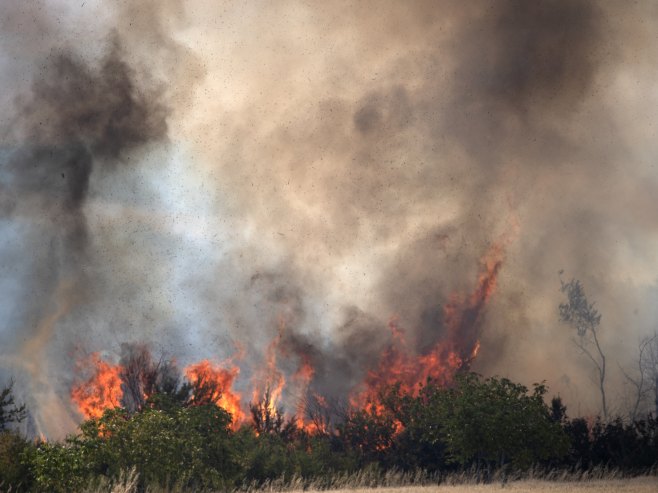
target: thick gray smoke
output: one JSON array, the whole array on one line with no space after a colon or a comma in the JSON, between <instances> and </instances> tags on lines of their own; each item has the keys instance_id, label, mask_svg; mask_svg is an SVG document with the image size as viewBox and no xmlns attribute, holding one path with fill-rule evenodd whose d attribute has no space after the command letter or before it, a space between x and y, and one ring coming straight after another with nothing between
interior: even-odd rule
<instances>
[{"instance_id":1,"label":"thick gray smoke","mask_svg":"<svg viewBox=\"0 0 658 493\"><path fill-rule=\"evenodd\" d=\"M422 354L446 335L444 308L454 294L468 297L477 284L482 258L494 244L506 245L496 291L480 315L474 334L483 339L476 369L531 383L545 378L575 412L595 412L597 400L587 364L572 347L570 330L558 322L559 272L581 279L602 313L602 339L623 368L632 364L636 341L654 326L658 237L654 201L656 186L656 49L651 41L658 17L654 6L580 0L469 2L329 2L307 6L294 2L239 5L195 0L188 2L125 2L108 12L94 1L76 10L63 3L3 5L0 59L3 86L12 88L1 96L0 151L1 371L24 379L38 428L54 437L70 430L76 417L67 400L76 358L97 350L117 362L124 342L142 342L185 363L202 358L224 359L244 347L240 384L245 390L269 343L281 333L279 366L290 376L304 354L315 366L312 389L340 398L373 369L391 337L386 323L394 316L415 351ZM608 383L622 413L623 389L620 371ZM42 416L46 406L59 409L50 428Z\"/></svg>"},{"instance_id":2,"label":"thick gray smoke","mask_svg":"<svg viewBox=\"0 0 658 493\"><path fill-rule=\"evenodd\" d=\"M49 358L53 347L61 344L64 351L71 353L93 323L85 312L87 305L93 303L99 283L108 282L112 266L104 265L90 247L94 242L87 218L92 175L111 175L138 164L149 147L167 140L169 110L163 89L133 66L119 31L112 30L98 40L93 53L86 53L65 42L53 43L45 57L37 59L24 84L10 87L14 98L7 102L2 123L3 143L0 194L2 201L1 217L6 239L2 255L5 260L15 257L12 263L3 265L5 273L14 285L4 300L3 312L8 322L1 333L4 350L2 358L19 370L27 370L34 414L38 431L58 435L63 421L66 426L70 361L63 365L64 354L56 354L54 361ZM51 26L53 19L36 6L6 5L2 15L7 24L20 18L29 26L25 33L11 33L6 36L9 47L32 35L39 26ZM9 58L3 58L8 72L21 70ZM45 16L37 26L28 14ZM48 411L52 423L45 423L41 413Z\"/></svg>"}]
</instances>

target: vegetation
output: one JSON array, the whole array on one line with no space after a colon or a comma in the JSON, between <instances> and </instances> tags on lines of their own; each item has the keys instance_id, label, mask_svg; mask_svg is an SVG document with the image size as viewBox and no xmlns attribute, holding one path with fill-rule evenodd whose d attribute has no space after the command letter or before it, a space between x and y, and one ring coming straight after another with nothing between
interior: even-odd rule
<instances>
[{"instance_id":1,"label":"vegetation","mask_svg":"<svg viewBox=\"0 0 658 493\"><path fill-rule=\"evenodd\" d=\"M24 404L20 405L16 405L13 393L13 381L10 381L6 387L0 391L0 432L4 431L14 423L20 423L26 416L26 408Z\"/></svg>"},{"instance_id":2,"label":"vegetation","mask_svg":"<svg viewBox=\"0 0 658 493\"><path fill-rule=\"evenodd\" d=\"M559 305L560 320L576 329L577 338L574 338L574 343L582 354L587 357L596 370L601 400L601 408L604 418L608 419L608 409L605 384L606 376L606 357L599 339L599 330L601 315L597 310L594 303L590 303L579 280L573 279L568 282L561 281L561 291L567 295L567 302Z\"/></svg>"},{"instance_id":3,"label":"vegetation","mask_svg":"<svg viewBox=\"0 0 658 493\"><path fill-rule=\"evenodd\" d=\"M174 393L157 394L146 400L137 411L120 408L106 411L103 417L82 422L79 433L61 443L31 442L6 429L0 435L0 483L12 491L76 492L91 484L109 484L131 471L128 480L138 490L173 487L203 491L241 489L270 484L278 478L295 478L300 486L340 487L340 478L386 478L390 470L419 482L424 478L437 478L470 470L480 482L516 475L523 471L562 470L573 474L611 467L625 474L644 474L658 465L658 421L651 416L633 422L569 419L559 398L546 404L546 386L537 383L532 390L503 378L484 378L472 373L462 373L449 388L429 381L416 396L402 391L399 385L384 389L378 403L344 411L333 427L304 429L275 409L266 393L263 402L251 404L252 422L234 431L229 414L214 403L181 398ZM14 408L11 387L5 395L6 407Z\"/></svg>"}]
</instances>

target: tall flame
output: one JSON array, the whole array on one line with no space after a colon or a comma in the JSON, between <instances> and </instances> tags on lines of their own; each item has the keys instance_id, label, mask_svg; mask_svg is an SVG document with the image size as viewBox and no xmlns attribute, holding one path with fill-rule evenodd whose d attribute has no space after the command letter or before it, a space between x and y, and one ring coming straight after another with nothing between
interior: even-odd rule
<instances>
[{"instance_id":1,"label":"tall flame","mask_svg":"<svg viewBox=\"0 0 658 493\"><path fill-rule=\"evenodd\" d=\"M306 423L306 411L307 401L306 397L310 383L315 373L315 370L312 365L309 356L305 354L300 354L300 364L292 379L296 384L298 389L299 397L296 409L296 422L298 427L307 431L314 431L315 427L313 423Z\"/></svg>"},{"instance_id":2,"label":"tall flame","mask_svg":"<svg viewBox=\"0 0 658 493\"><path fill-rule=\"evenodd\" d=\"M453 293L443 308L443 323L445 335L431 350L420 356L413 355L408 348L404 330L398 326L398 320L394 317L389 323L391 334L391 342L383 353L376 370L370 371L365 378L364 387L349 399L352 406L361 408L368 405L377 410L383 408L378 402L378 394L384 387L398 383L404 393L417 394L423 384L429 379L444 384L450 382L458 370L468 366L477 355L479 348L479 329L483 310L496 288L497 278L504 259L505 242L501 241L492 245L481 260L481 267L475 288L467 295Z\"/></svg>"},{"instance_id":3,"label":"tall flame","mask_svg":"<svg viewBox=\"0 0 658 493\"><path fill-rule=\"evenodd\" d=\"M231 365L229 368L213 365L209 360L203 360L199 362L189 366L185 370L185 374L192 384L210 387L212 394L208 400L228 411L232 416L232 423L234 428L238 427L245 421L245 415L241 406L241 396L232 390L232 386L239 373L239 367Z\"/></svg>"},{"instance_id":4,"label":"tall flame","mask_svg":"<svg viewBox=\"0 0 658 493\"><path fill-rule=\"evenodd\" d=\"M101 417L106 409L111 409L120 406L122 394L120 373L122 368L118 365L112 365L102 360L98 353L94 353L79 365L82 371L91 373L90 377L74 386L71 392L71 398L85 419Z\"/></svg>"},{"instance_id":5,"label":"tall flame","mask_svg":"<svg viewBox=\"0 0 658 493\"><path fill-rule=\"evenodd\" d=\"M272 415L276 414L281 396L286 383L284 375L277 367L277 354L285 326L284 319L279 319L279 328L277 336L271 341L266 350L264 366L255 372L252 381L253 388L252 395L252 402L257 403L262 402L265 406L262 411L264 413L268 412Z\"/></svg>"}]
</instances>

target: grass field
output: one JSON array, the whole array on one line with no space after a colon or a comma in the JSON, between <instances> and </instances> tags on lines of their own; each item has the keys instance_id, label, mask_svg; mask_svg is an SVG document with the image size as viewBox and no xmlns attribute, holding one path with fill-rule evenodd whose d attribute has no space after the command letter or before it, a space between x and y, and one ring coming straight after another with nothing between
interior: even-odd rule
<instances>
[{"instance_id":1,"label":"grass field","mask_svg":"<svg viewBox=\"0 0 658 493\"><path fill-rule=\"evenodd\" d=\"M365 470L349 475L335 477L331 483L322 485L303 483L301 479L293 477L288 481L280 479L258 485L245 485L235 490L228 490L234 493L478 493L508 492L521 493L546 493L550 492L581 493L658 493L658 477L653 469L648 475L633 477L621 477L616 470L597 469L589 472L568 474L564 472L550 471L542 476L530 475L512 480L503 484L496 473L493 477L498 479L485 484L475 481L475 476L466 472L451 474L442 477L438 485L425 476L422 487L418 481L422 476L412 476L399 473L387 473L377 476ZM104 482L83 491L85 493L137 493L137 476L134 470L124 474L113 483ZM191 489L175 487L173 488L147 488L147 493L193 493ZM415 479L416 485L404 486L406 480L407 485ZM525 474L532 474L531 470Z\"/></svg>"},{"instance_id":2,"label":"grass field","mask_svg":"<svg viewBox=\"0 0 658 493\"><path fill-rule=\"evenodd\" d=\"M577 481L550 481L528 480L516 481L508 483L503 486L499 483L489 484L428 486L416 487L398 487L371 489L354 489L336 490L332 493L393 493L482 493L495 492L535 493L554 492L577 493L613 493L617 492L636 493L658 493L658 478L654 477L639 477L641 478L605 480Z\"/></svg>"},{"instance_id":3,"label":"grass field","mask_svg":"<svg viewBox=\"0 0 658 493\"><path fill-rule=\"evenodd\" d=\"M497 492L532 493L564 492L569 493L658 493L658 478L654 476L644 476L627 479L599 479L579 481L518 480L509 482L504 485L500 483L480 484L468 484L429 486L410 486L367 488L350 488L327 490L287 490L287 493L413 493L489 493ZM89 493L136 493L135 477L131 476L122 484L85 490ZM174 489L148 489L148 493L189 493L189 490ZM270 487L257 490L249 490L252 492L273 493L281 491Z\"/></svg>"}]
</instances>

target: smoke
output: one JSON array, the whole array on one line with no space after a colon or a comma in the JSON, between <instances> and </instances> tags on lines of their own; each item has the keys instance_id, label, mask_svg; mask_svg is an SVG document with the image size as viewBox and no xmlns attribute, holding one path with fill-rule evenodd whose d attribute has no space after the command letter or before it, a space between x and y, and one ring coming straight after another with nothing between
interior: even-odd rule
<instances>
[{"instance_id":1,"label":"smoke","mask_svg":"<svg viewBox=\"0 0 658 493\"><path fill-rule=\"evenodd\" d=\"M89 247L93 242L87 215L93 177L120 173L122 169L137 165L150 147L167 142L169 109L164 90L148 76L140 75L146 67L134 67L119 31L111 30L98 42L97 53L84 52L67 42L51 46L46 57L35 61L34 70L24 85L13 88L14 95L2 124L3 137L1 196L3 229L8 232L7 252L20 248L23 253L9 274L20 287L19 295L6 301L10 324L1 332L9 354L17 350L22 358L12 363L29 369L32 398L36 398L36 422L40 432L57 435L67 407L58 404L55 418L45 423L40 395L61 394L65 381L52 379L52 369L63 370L61 362L47 358L60 338L66 352L71 352L89 324L85 308L94 302L96 285L107 281L113 266L103 265ZM47 6L22 7L7 5L7 19L19 17L31 28L54 29L51 18L41 10ZM16 42L36 35L29 27L25 34L12 32L8 37ZM28 14L42 16L37 24ZM14 233L10 230L15 224L20 230ZM76 323L75 317L81 317L85 323Z\"/></svg>"},{"instance_id":2,"label":"smoke","mask_svg":"<svg viewBox=\"0 0 658 493\"><path fill-rule=\"evenodd\" d=\"M588 368L571 345L569 328L559 325L556 312L560 300L558 270L582 279L604 314L606 344L625 366L634 356L624 342L637 338L653 324L646 305L634 314L656 276L641 268L655 246L646 191L655 188L655 174L651 169L651 117L640 101L652 94L648 74L653 73L649 37L657 13L647 8L579 1L515 2L434 2L384 6L335 4L309 9L281 5L239 12L245 35L219 37L237 52L227 73L222 66L209 66L209 76L203 92L217 97L211 108L198 108L189 130L221 192L217 201L273 251L285 251L293 268L287 276L324 309L319 318L307 317L331 342L319 337L313 348L324 347L320 359L346 388L375 362L388 340L387 318L395 315L418 351L423 353L445 334L443 308L453 292L469 293L478 277L478 262L489 246L519 226L517 238L508 245L498 290L486 312L479 336L484 338L476 369L504 374L528 383L545 379L576 408L593 413L596 405ZM352 325L351 314L362 313L368 322ZM630 182L642 190L636 198L629 197ZM624 197L623 206L612 197ZM620 387L611 375L611 387Z\"/></svg>"},{"instance_id":3,"label":"smoke","mask_svg":"<svg viewBox=\"0 0 658 493\"><path fill-rule=\"evenodd\" d=\"M291 376L303 357L315 368L311 389L334 399L345 395L372 369L391 340L387 321L394 316L413 350L421 355L450 334L444 310L456 296L468 297L477 284L483 256L501 242L506 246L495 293L469 328L468 338L483 342L474 368L530 383L544 379L573 406L586 413L597 410L588 368L571 345L569 328L558 324L559 270L580 279L603 315L600 336L622 367L633 360L634 341L654 325L656 221L652 199L655 195L655 50L651 38L658 14L655 7L573 0L474 2L353 3L238 5L197 0L189 2L123 2L107 12L93 1L78 9L59 3L2 6L1 80L10 90L0 98L0 228L2 369L38 381L24 362L39 353L41 384L32 384L33 407L44 407L40 394L65 395L72 378L71 355L102 350L119 356L122 342L146 343L187 363L200 358L224 359L242 346L245 350L239 382L246 387L272 340L280 335L280 367ZM54 424L47 434L61 436L67 425ZM609 394L620 386L620 377L611 375ZM57 315L44 333L43 321Z\"/></svg>"}]
</instances>

